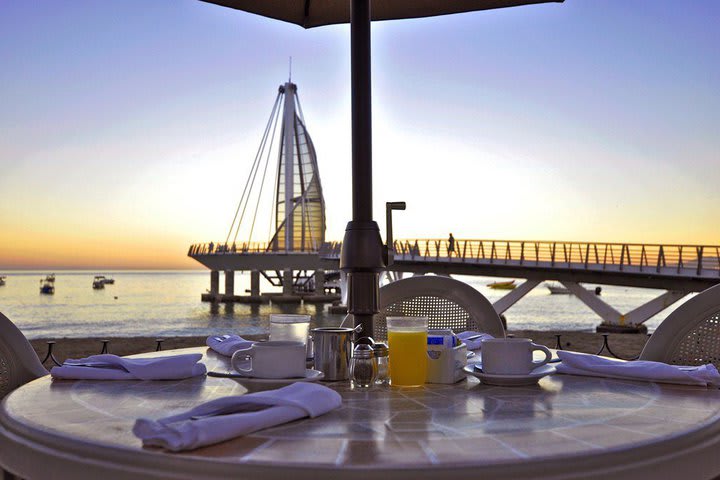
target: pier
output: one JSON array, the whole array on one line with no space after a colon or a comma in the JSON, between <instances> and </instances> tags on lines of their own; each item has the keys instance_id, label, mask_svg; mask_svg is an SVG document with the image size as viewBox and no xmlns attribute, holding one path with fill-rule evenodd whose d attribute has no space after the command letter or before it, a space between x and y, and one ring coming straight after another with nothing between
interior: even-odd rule
<instances>
[{"instance_id":1,"label":"pier","mask_svg":"<svg viewBox=\"0 0 720 480\"><path fill-rule=\"evenodd\" d=\"M642 332L646 320L691 293L701 291L720 282L720 246L538 241L496 240L456 240L452 251L445 239L395 240L392 266L385 279L391 281L409 274L468 275L526 279L494 304L497 313L503 313L544 281L559 281L603 319L597 331L624 332ZM252 302L271 301L331 301L339 299L339 295L326 295L322 292L282 296L262 295L259 288L260 272L267 270L297 272L293 278L309 278L308 272L313 272L314 285L324 285L325 272L338 270L341 243L328 241L315 251L287 252L272 251L272 244L231 246L212 244L194 244L188 254L211 270L211 292L203 296L205 300ZM591 292L582 287L581 283L661 289L666 292L629 312L620 312ZM236 297L232 289L219 292L219 271L251 271L251 291L248 297Z\"/></svg>"},{"instance_id":2,"label":"pier","mask_svg":"<svg viewBox=\"0 0 720 480\"><path fill-rule=\"evenodd\" d=\"M339 271L341 243L325 241L325 204L315 150L303 118L295 85L289 81L280 86L266 127L227 235L219 241L191 245L187 254L210 270L210 290L201 296L203 301L234 303L340 303L344 286ZM558 281L601 318L599 332L643 332L645 321L689 294L701 291L720 282L720 246L705 245L649 244L521 240L455 240L452 245L445 239L409 239L393 241L388 256L392 261L384 279L391 281L410 275L469 275L525 279L493 304L500 315L544 281ZM652 300L628 312L621 312L584 287L580 283L660 289L665 291ZM265 197L271 200L267 241L257 241L258 215ZM234 272L250 272L251 285L248 294L235 293ZM261 279L281 289L281 293L261 293ZM224 290L220 288L220 272L224 276ZM266 176L268 171L275 172L274 180ZM271 190L274 196L262 194ZM388 204L388 217L393 204Z\"/></svg>"}]
</instances>

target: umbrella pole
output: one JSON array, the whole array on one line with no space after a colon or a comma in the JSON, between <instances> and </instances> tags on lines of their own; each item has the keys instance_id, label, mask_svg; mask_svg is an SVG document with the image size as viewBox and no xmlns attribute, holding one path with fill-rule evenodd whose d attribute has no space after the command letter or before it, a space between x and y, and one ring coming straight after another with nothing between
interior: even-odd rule
<instances>
[{"instance_id":1,"label":"umbrella pole","mask_svg":"<svg viewBox=\"0 0 720 480\"><path fill-rule=\"evenodd\" d=\"M371 29L370 0L351 0L351 79L352 125L352 220L347 225L341 250L340 267L347 275L348 297L347 303L348 311L353 317L355 325L362 325L362 332L357 336L371 336L373 332L373 316L378 312L379 276L386 266L383 260L383 246L377 223L372 218L372 130L371 107L371 66L370 61Z\"/></svg>"}]
</instances>

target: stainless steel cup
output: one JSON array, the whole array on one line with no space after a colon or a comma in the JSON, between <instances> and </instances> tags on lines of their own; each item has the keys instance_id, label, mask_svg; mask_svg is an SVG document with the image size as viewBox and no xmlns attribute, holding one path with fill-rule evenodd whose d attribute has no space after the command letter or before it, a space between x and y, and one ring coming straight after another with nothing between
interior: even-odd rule
<instances>
[{"instance_id":1,"label":"stainless steel cup","mask_svg":"<svg viewBox=\"0 0 720 480\"><path fill-rule=\"evenodd\" d=\"M341 327L322 327L312 329L313 344L314 352L314 368L323 372L325 381L330 381L347 380L349 377L349 366L352 350L352 336L357 329Z\"/></svg>"}]
</instances>

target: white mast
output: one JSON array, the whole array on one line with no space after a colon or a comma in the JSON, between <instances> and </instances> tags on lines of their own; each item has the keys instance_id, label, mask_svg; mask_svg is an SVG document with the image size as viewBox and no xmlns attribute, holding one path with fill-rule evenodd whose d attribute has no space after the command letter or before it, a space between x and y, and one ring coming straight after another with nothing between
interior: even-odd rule
<instances>
[{"instance_id":1,"label":"white mast","mask_svg":"<svg viewBox=\"0 0 720 480\"><path fill-rule=\"evenodd\" d=\"M296 85L288 81L284 86L284 92L285 96L284 103L283 132L284 136L283 140L285 161L284 169L284 174L285 186L284 190L285 236L285 250L288 251L294 250L294 243L293 234L294 226L292 221L294 206L294 143L295 127L294 123L295 117L295 99Z\"/></svg>"}]
</instances>

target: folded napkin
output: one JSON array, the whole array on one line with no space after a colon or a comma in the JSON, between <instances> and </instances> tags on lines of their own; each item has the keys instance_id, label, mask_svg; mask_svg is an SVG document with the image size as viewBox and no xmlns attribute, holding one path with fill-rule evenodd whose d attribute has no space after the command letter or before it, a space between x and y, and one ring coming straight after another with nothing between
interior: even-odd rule
<instances>
[{"instance_id":1,"label":"folded napkin","mask_svg":"<svg viewBox=\"0 0 720 480\"><path fill-rule=\"evenodd\" d=\"M52 377L60 379L118 380L168 380L181 379L205 374L207 370L204 364L198 362L203 358L201 353L147 358L125 358L109 354L94 355L89 357L75 360L66 360L63 365L52 368L51 373Z\"/></svg>"},{"instance_id":2,"label":"folded napkin","mask_svg":"<svg viewBox=\"0 0 720 480\"><path fill-rule=\"evenodd\" d=\"M220 354L225 356L232 357L233 353L238 350L250 348L255 342L246 340L237 335L224 335L220 336L212 336L208 337L206 343L208 347Z\"/></svg>"},{"instance_id":3,"label":"folded napkin","mask_svg":"<svg viewBox=\"0 0 720 480\"><path fill-rule=\"evenodd\" d=\"M485 333L474 331L466 331L455 335L464 342L467 346L468 350L477 350L481 348L481 344L482 340L486 339L490 339L494 338L492 335ZM477 338L469 339L473 337Z\"/></svg>"},{"instance_id":4,"label":"folded napkin","mask_svg":"<svg viewBox=\"0 0 720 480\"><path fill-rule=\"evenodd\" d=\"M715 366L711 364L699 366L680 366L651 361L623 361L587 354L563 351L558 351L558 355L562 362L556 367L558 373L647 381L688 385L709 386L720 386L720 374Z\"/></svg>"},{"instance_id":5,"label":"folded napkin","mask_svg":"<svg viewBox=\"0 0 720 480\"><path fill-rule=\"evenodd\" d=\"M238 396L223 397L206 403L180 414L156 420L141 418L137 420L133 428L133 433L142 440L144 446L157 446L174 451L188 450L217 443L260 430L306 417L317 417L341 406L341 396L333 390L318 384L302 382L297 382L283 388Z\"/></svg>"}]
</instances>

